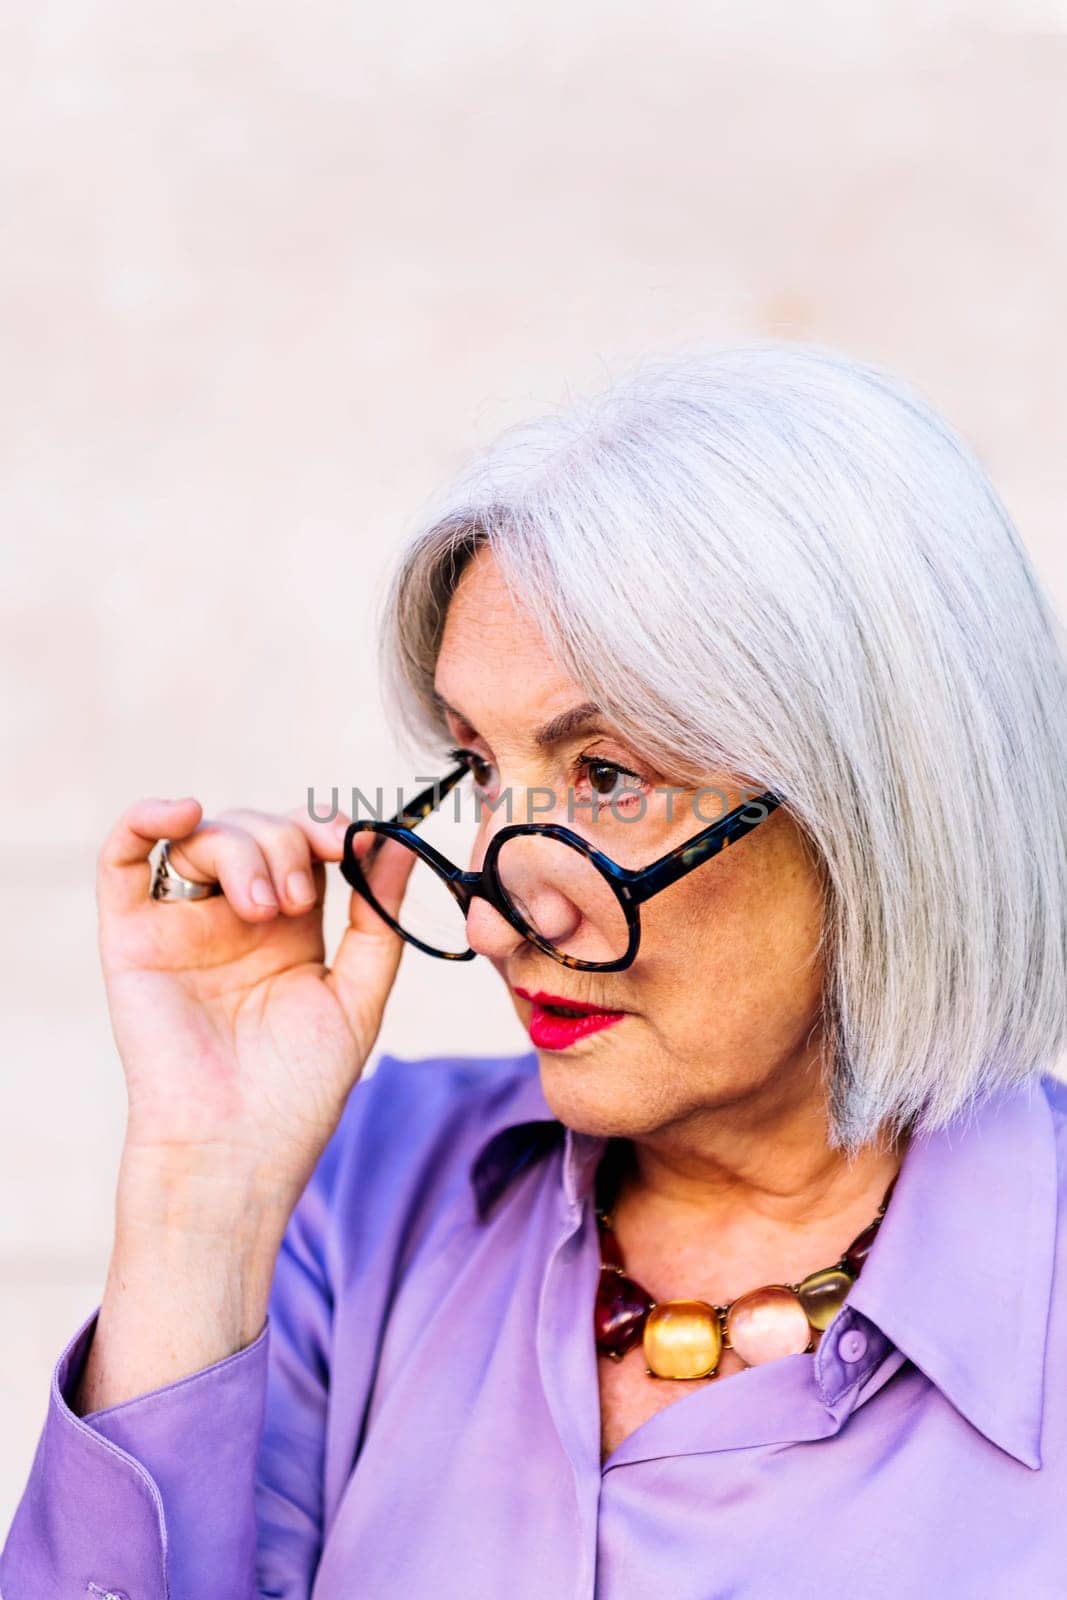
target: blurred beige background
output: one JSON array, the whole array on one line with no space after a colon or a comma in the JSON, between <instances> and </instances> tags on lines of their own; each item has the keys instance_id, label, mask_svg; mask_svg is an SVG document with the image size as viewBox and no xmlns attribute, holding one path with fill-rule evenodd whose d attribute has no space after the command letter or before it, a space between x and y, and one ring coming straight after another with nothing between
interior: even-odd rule
<instances>
[{"instance_id":1,"label":"blurred beige background","mask_svg":"<svg viewBox=\"0 0 1067 1600\"><path fill-rule=\"evenodd\" d=\"M94 854L119 813L139 794L196 794L208 813L237 803L287 810L316 786L409 782L379 708L369 621L388 563L434 487L499 426L605 380L639 354L724 335L811 337L891 365L923 389L977 446L1063 613L1067 610L1064 423L1067 416L1067 0L797 4L787 0L454 4L148 5L121 0L56 0L0 14L3 131L0 378L7 784L3 802L3 1115L0 1124L0 1418L0 1529L6 1529L44 1416L53 1361L100 1296L106 1266L125 1101L96 961ZM519 1051L528 1047L486 964L433 964L408 951L377 1049L403 1053ZM335 945L347 891L333 876L329 948Z\"/></svg>"}]
</instances>

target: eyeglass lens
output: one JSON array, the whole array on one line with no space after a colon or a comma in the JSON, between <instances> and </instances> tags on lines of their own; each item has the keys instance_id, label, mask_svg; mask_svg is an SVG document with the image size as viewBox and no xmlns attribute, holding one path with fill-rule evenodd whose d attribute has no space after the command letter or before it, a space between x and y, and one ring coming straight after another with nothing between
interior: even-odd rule
<instances>
[{"instance_id":1,"label":"eyeglass lens","mask_svg":"<svg viewBox=\"0 0 1067 1600\"><path fill-rule=\"evenodd\" d=\"M520 921L562 954L594 962L614 961L625 955L629 942L629 926L619 901L602 874L583 853L560 840L537 834L517 834L505 840L496 858L497 881L501 891ZM436 871L417 858L406 887L398 919L405 932L441 953L460 954L469 948L464 911ZM476 849L479 831L467 805L452 807L447 796L441 810L418 825L418 834L458 866L466 868L483 864L485 849Z\"/></svg>"}]
</instances>

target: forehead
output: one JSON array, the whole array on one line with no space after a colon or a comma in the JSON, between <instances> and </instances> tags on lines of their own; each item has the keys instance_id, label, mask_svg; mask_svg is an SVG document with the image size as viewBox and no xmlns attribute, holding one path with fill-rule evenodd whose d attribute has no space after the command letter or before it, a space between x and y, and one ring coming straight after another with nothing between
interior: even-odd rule
<instances>
[{"instance_id":1,"label":"forehead","mask_svg":"<svg viewBox=\"0 0 1067 1600\"><path fill-rule=\"evenodd\" d=\"M482 640L514 643L547 654L544 640L527 608L509 592L501 569L489 549L483 545L465 565L448 605L440 652L441 657L449 656L454 652L465 653Z\"/></svg>"},{"instance_id":2,"label":"forehead","mask_svg":"<svg viewBox=\"0 0 1067 1600\"><path fill-rule=\"evenodd\" d=\"M434 684L437 694L478 727L491 721L500 725L543 720L586 696L551 658L545 638L525 607L516 603L508 591L494 557L483 546L466 566L450 601L436 664Z\"/></svg>"}]
</instances>

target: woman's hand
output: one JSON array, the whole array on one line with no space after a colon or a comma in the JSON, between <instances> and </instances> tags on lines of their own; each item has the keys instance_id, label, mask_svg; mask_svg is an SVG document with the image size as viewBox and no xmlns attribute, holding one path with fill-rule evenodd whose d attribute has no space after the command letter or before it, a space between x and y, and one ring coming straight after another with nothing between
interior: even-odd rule
<instances>
[{"instance_id":1,"label":"woman's hand","mask_svg":"<svg viewBox=\"0 0 1067 1600\"><path fill-rule=\"evenodd\" d=\"M340 861L347 818L318 824L300 807L283 816L238 808L204 819L197 799L175 800L141 799L129 807L108 836L98 857L99 946L112 1027L125 1073L129 1108L122 1172L130 1207L165 1214L173 1193L188 1193L191 1178L202 1195L218 1193L220 1220L244 1195L288 1215L307 1180L374 1045L404 943L356 893L350 895L349 922L331 968L325 964L322 919L327 861ZM150 852L161 838L168 838L171 864L185 878L220 881L223 894L197 901L157 902L150 899ZM381 901L395 916L412 866L410 853L388 841L367 871ZM375 836L364 832L355 843L362 860Z\"/></svg>"}]
</instances>

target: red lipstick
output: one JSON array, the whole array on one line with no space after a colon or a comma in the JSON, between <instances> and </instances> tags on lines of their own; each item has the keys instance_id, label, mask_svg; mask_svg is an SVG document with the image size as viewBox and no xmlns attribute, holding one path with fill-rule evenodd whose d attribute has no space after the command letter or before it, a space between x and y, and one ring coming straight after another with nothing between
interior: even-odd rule
<instances>
[{"instance_id":1,"label":"red lipstick","mask_svg":"<svg viewBox=\"0 0 1067 1600\"><path fill-rule=\"evenodd\" d=\"M621 1011L614 1011L574 1001L542 991L531 992L516 986L513 992L518 996L530 1001L533 1007L527 1030L535 1047L552 1051L563 1050L581 1038L619 1021L628 1013ZM562 1008L571 1015L565 1015L554 1008Z\"/></svg>"}]
</instances>

